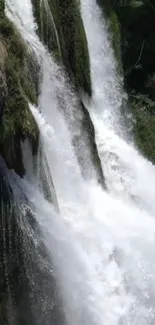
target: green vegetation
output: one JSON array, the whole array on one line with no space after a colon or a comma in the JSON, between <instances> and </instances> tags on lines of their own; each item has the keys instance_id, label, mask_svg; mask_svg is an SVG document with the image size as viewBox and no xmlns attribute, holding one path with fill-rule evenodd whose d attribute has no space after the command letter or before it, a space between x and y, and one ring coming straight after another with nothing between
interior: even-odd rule
<instances>
[{"instance_id":1,"label":"green vegetation","mask_svg":"<svg viewBox=\"0 0 155 325\"><path fill-rule=\"evenodd\" d=\"M89 62L89 55L87 46L87 42L84 28L80 13L80 10L77 1L73 0L59 1L58 0L61 23L62 33L65 41L65 45L62 49L63 56L64 62L67 67L75 77L75 84L77 88L86 92L91 95L90 69Z\"/></svg>"},{"instance_id":2,"label":"green vegetation","mask_svg":"<svg viewBox=\"0 0 155 325\"><path fill-rule=\"evenodd\" d=\"M0 18L0 42L1 46L0 55L0 69L1 75L0 75L2 83L0 86L0 94L2 99L1 106L1 110L3 110L3 117L0 126L0 152L9 167L14 169L21 177L24 173L24 169L22 161L21 141L27 138L30 140L34 152L37 147L39 131L29 108L28 100L35 104L37 103L37 82L34 84L34 79L38 77L34 74L35 68L28 71L28 62L33 62L32 58L33 54L29 52L20 35L12 24L4 14ZM3 3L1 0L0 4L3 8Z\"/></svg>"},{"instance_id":3,"label":"green vegetation","mask_svg":"<svg viewBox=\"0 0 155 325\"><path fill-rule=\"evenodd\" d=\"M135 97L133 97L130 103L132 109L134 120L134 129L133 127L136 142L141 152L154 163L155 161L155 102L151 101L148 96L144 96L140 94Z\"/></svg>"},{"instance_id":4,"label":"green vegetation","mask_svg":"<svg viewBox=\"0 0 155 325\"><path fill-rule=\"evenodd\" d=\"M0 0L0 17L3 17L4 16L5 6L5 1L4 0Z\"/></svg>"},{"instance_id":5,"label":"green vegetation","mask_svg":"<svg viewBox=\"0 0 155 325\"><path fill-rule=\"evenodd\" d=\"M113 37L112 41L116 56L120 67L120 61L121 59L124 73L124 81L126 89L129 95L129 103L132 110L134 122L134 132L136 143L139 148L151 161L155 163L155 58L155 39L154 35L155 27L155 5L153 0L110 0L98 0L99 5L100 5L109 19Z\"/></svg>"},{"instance_id":6,"label":"green vegetation","mask_svg":"<svg viewBox=\"0 0 155 325\"><path fill-rule=\"evenodd\" d=\"M121 45L121 33L120 24L117 16L114 10L111 10L109 17L110 21L110 26L111 32L113 36L112 37L112 44L119 69L121 72L122 74L122 62Z\"/></svg>"},{"instance_id":7,"label":"green vegetation","mask_svg":"<svg viewBox=\"0 0 155 325\"><path fill-rule=\"evenodd\" d=\"M146 1L146 0L141 1L129 0L127 2L117 1L114 8L120 22L121 28L121 35L122 42L121 46L123 67L125 80L125 85L128 92L134 119L135 120L134 129L135 139L138 146L143 153L153 162L155 162L155 59L155 39L154 35L155 25L155 9L153 0Z\"/></svg>"},{"instance_id":8,"label":"green vegetation","mask_svg":"<svg viewBox=\"0 0 155 325\"><path fill-rule=\"evenodd\" d=\"M77 90L87 92L90 97L91 95L90 65L88 49L86 36L80 12L79 4L77 0L55 1L56 0L43 1L42 8L40 8L40 1L32 0L34 9L34 12L38 26L38 33L40 37L48 47L52 51L56 58L62 61L66 69L66 73L68 73Z\"/></svg>"}]
</instances>

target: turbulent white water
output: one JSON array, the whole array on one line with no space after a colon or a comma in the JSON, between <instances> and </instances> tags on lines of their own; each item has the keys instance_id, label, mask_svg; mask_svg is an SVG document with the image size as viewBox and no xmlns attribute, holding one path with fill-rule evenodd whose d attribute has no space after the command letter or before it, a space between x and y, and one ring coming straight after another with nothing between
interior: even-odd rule
<instances>
[{"instance_id":1,"label":"turbulent white water","mask_svg":"<svg viewBox=\"0 0 155 325\"><path fill-rule=\"evenodd\" d=\"M105 174L108 192L104 192L95 181L93 176L90 182L84 181L71 142L71 136L64 118L59 109L61 94L64 95L65 103L70 110L68 99L77 104L69 87L66 95L66 86L64 76L39 41L35 31L35 27L30 0L26 0L22 4L20 0L7 0L9 18L13 19L23 36L37 53L43 68L43 80L42 84L39 109L29 105L39 126L43 148L54 183L60 211L60 215L56 213L52 205L31 185L25 181L24 186L27 195L35 207L36 218L41 226L48 251L53 261L57 276L57 283L63 303L67 325L132 325L153 325L155 321L155 229L154 184L155 172L154 167L140 155L132 144L127 143L124 139L121 115L122 93L121 83L117 78L114 58L111 48L106 25L95 0L81 0L81 6L82 14L88 40L91 63L93 89L94 93L92 103L88 106L96 131L96 139ZM75 124L74 110L72 110L73 122Z\"/></svg>"},{"instance_id":2,"label":"turbulent white water","mask_svg":"<svg viewBox=\"0 0 155 325\"><path fill-rule=\"evenodd\" d=\"M123 103L124 94L120 79L117 74L116 64L114 58L114 54L111 48L108 33L108 27L104 18L96 4L96 0L82 0L82 15L87 36L91 61L91 68L93 88L93 99L91 104L88 108L90 112L96 131L96 139L106 178L107 185L110 192L124 199L128 198L132 198L143 207L153 212L155 211L154 198L154 186L155 168L138 153L133 144L127 142L123 139L127 137L124 130L123 120L121 112L121 107Z\"/></svg>"}]
</instances>

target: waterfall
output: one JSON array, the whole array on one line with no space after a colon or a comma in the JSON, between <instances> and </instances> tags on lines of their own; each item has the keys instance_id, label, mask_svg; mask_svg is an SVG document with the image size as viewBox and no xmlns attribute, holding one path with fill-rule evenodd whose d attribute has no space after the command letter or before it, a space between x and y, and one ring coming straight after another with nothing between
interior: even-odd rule
<instances>
[{"instance_id":1,"label":"waterfall","mask_svg":"<svg viewBox=\"0 0 155 325\"><path fill-rule=\"evenodd\" d=\"M95 0L82 0L81 3L82 16L87 36L91 61L91 69L93 88L93 98L91 103L88 108L95 127L97 144L105 175L107 187L111 193L125 199L132 200L141 207L145 208L153 213L155 212L153 182L150 182L150 179L155 180L155 170L154 166L141 156L131 139L127 137L126 129L124 129L124 119L121 110L125 96L123 89L121 78L117 75L116 62L115 64L114 54L112 50L108 33L108 26Z\"/></svg>"},{"instance_id":2,"label":"waterfall","mask_svg":"<svg viewBox=\"0 0 155 325\"><path fill-rule=\"evenodd\" d=\"M55 35L58 49L58 51L61 58L61 48L58 35L56 27L52 13L50 9L50 7L48 1L49 0L40 0L40 10L42 10L42 8L45 8L47 16L49 16L50 21L53 27L53 28ZM43 25L43 21L42 20L42 25ZM42 17L40 18L42 19Z\"/></svg>"},{"instance_id":3,"label":"waterfall","mask_svg":"<svg viewBox=\"0 0 155 325\"><path fill-rule=\"evenodd\" d=\"M88 41L91 64L93 95L92 101L86 104L95 127L97 144L105 175L107 191L98 184L94 169L89 159L89 149L83 138L86 153L87 167L92 177L84 178L73 144L73 137L78 132L80 117L76 112L77 104L77 98L68 81L62 68L58 66L52 57L47 51L37 37L31 2L27 0L23 3L19 0L6 0L8 17L13 20L27 42L34 51L42 69L42 79L40 89L39 107L30 106L39 128L41 136L41 146L47 162L50 175L54 183L59 209L54 206L34 183L33 168L30 168L24 180L17 179L13 177L12 188L19 188L26 198L24 206L20 206L21 216L19 223L25 235L28 233L37 253L41 241L46 251L40 267L47 267L49 286L45 280L45 289L42 284L36 304L43 306L40 310L33 305L36 324L51 324L50 317L54 323L72 325L153 325L155 320L155 269L154 256L155 252L154 187L155 170L153 165L142 157L124 131L124 122L121 116L121 108L124 95L121 79L117 76L115 62L108 35L108 28L95 0L81 0L81 10ZM39 228L38 237L24 213L25 205L30 211ZM55 289L59 308L52 319L51 313L46 315L47 308L52 310ZM35 290L35 278L32 268L28 275L34 284L33 289ZM24 147L24 157L31 159L29 151ZM54 291L51 284L53 277L55 281ZM59 318L59 309L64 317ZM43 257L38 255L36 263ZM63 114L61 107L66 107ZM40 316L44 311L44 319ZM71 123L66 123L69 117ZM29 242L25 241L26 248Z\"/></svg>"}]
</instances>

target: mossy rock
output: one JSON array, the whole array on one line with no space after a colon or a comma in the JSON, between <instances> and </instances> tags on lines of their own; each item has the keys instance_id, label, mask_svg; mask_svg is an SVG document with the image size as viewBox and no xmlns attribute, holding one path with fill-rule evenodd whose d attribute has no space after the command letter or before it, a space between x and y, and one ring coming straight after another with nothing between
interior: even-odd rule
<instances>
[{"instance_id":1,"label":"mossy rock","mask_svg":"<svg viewBox=\"0 0 155 325\"><path fill-rule=\"evenodd\" d=\"M95 135L95 131L94 126L89 113L83 102L80 102L81 108L81 112L83 117L81 126L84 137L86 137L87 145L89 147L90 153L90 161L92 162L93 166L94 169L95 167L96 174L96 178L99 184L103 186L105 189L105 180L103 172L102 167L101 161L98 153L98 149L96 144ZM88 174L89 179L90 179L90 175Z\"/></svg>"},{"instance_id":2,"label":"mossy rock","mask_svg":"<svg viewBox=\"0 0 155 325\"><path fill-rule=\"evenodd\" d=\"M143 0L141 1L129 0L125 2L117 1L115 3L114 9L119 19L121 30L121 46L125 85L128 92L134 119L134 129L135 141L138 147L143 154L155 164L155 59L154 61L155 53L155 39L154 37L155 23L154 0L147 1Z\"/></svg>"},{"instance_id":3,"label":"mossy rock","mask_svg":"<svg viewBox=\"0 0 155 325\"><path fill-rule=\"evenodd\" d=\"M78 130L78 132L72 132L73 128L77 128L71 124L69 127L72 133L72 142L81 170L81 172L84 178L88 180L93 179L93 178L97 180L99 184L105 187L105 181L102 169L101 161L99 156L97 147L95 139L95 130L89 113L86 107L82 101L77 102L76 106L78 110L78 114L76 116L76 122Z\"/></svg>"},{"instance_id":4,"label":"mossy rock","mask_svg":"<svg viewBox=\"0 0 155 325\"><path fill-rule=\"evenodd\" d=\"M146 96L139 94L132 98L130 105L131 105L134 121L134 127L133 129L135 137L135 141L138 147L143 154L150 160L154 163L155 163L155 102L153 102Z\"/></svg>"},{"instance_id":5,"label":"mossy rock","mask_svg":"<svg viewBox=\"0 0 155 325\"><path fill-rule=\"evenodd\" d=\"M102 11L104 16L108 19L109 25L109 31L111 38L111 42L114 52L115 57L117 62L117 67L119 71L119 73L122 73L122 62L121 43L121 26L117 15L114 9L113 10L113 5L112 1L106 0L97 0L97 2L100 7Z\"/></svg>"},{"instance_id":6,"label":"mossy rock","mask_svg":"<svg viewBox=\"0 0 155 325\"><path fill-rule=\"evenodd\" d=\"M119 69L121 73L123 72L122 67L122 61L121 44L121 30L119 21L117 16L114 10L113 9L110 13L109 19L110 21L110 28L112 35L112 44L114 51L115 56L118 64Z\"/></svg>"},{"instance_id":7,"label":"mossy rock","mask_svg":"<svg viewBox=\"0 0 155 325\"><path fill-rule=\"evenodd\" d=\"M22 160L21 141L27 138L31 141L33 152L37 151L39 131L28 104L29 100L32 104L37 104L37 99L38 93L37 82L35 82L34 78L37 80L37 74L36 76L32 67L33 62L32 58L33 54L29 52L26 45L18 32L12 23L11 23L5 15L0 20L0 36L4 51L0 51L0 62L3 61L3 69L1 69L7 88L7 93L5 93L3 112L3 117L0 126L0 153L4 158L9 168L14 169L20 176L24 176L24 168ZM2 55L5 51L5 57Z\"/></svg>"},{"instance_id":8,"label":"mossy rock","mask_svg":"<svg viewBox=\"0 0 155 325\"><path fill-rule=\"evenodd\" d=\"M87 40L80 11L79 3L75 0L58 1L52 0L48 1L49 5L48 9L44 4L40 9L40 1L32 0L35 15L38 26L38 33L40 37L43 41L48 47L55 57L57 59L65 65L66 71L69 75L77 90L86 92L90 97L92 93L91 87L90 68L90 64Z\"/></svg>"},{"instance_id":9,"label":"mossy rock","mask_svg":"<svg viewBox=\"0 0 155 325\"><path fill-rule=\"evenodd\" d=\"M58 0L61 20L61 24L64 38L65 42L65 47L62 49L63 53L64 62L68 68L70 68L71 72L75 78L75 84L78 90L83 90L91 96L91 89L90 70L90 66L88 49L86 36L82 20L80 13L80 9L76 0L68 0L64 2Z\"/></svg>"},{"instance_id":10,"label":"mossy rock","mask_svg":"<svg viewBox=\"0 0 155 325\"><path fill-rule=\"evenodd\" d=\"M53 10L54 10L56 6L52 6L56 3L55 2L54 0L52 2L52 4L48 5L48 1L47 3L48 7L45 6L45 2L44 1L40 2L40 0L32 0L34 15L35 16L38 28L37 31L39 36L41 40L53 53L56 58L60 60L61 58L61 48L60 48L58 36L56 27L55 22L57 16L57 12L53 14Z\"/></svg>"},{"instance_id":11,"label":"mossy rock","mask_svg":"<svg viewBox=\"0 0 155 325\"><path fill-rule=\"evenodd\" d=\"M5 0L0 0L0 18L4 16L5 8Z\"/></svg>"}]
</instances>

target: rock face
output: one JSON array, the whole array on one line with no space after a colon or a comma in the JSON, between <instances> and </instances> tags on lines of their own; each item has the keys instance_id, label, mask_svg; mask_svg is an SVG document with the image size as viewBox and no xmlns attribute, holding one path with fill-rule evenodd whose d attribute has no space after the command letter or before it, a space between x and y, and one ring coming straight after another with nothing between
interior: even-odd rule
<instances>
[{"instance_id":1,"label":"rock face","mask_svg":"<svg viewBox=\"0 0 155 325\"><path fill-rule=\"evenodd\" d=\"M15 197L10 182L12 175L9 169L14 170L22 178L25 172L24 167L21 146L23 140L28 139L31 145L32 153L36 153L38 149L39 133L38 128L29 108L29 102L37 104L39 92L39 71L35 57L28 47L15 27L7 18L4 11L4 0L0 0L0 248L0 325L35 325L64 324L64 317L61 305L61 300L57 293L54 270L49 270L43 258L48 259L40 234L40 230L34 219L33 210L24 196ZM42 1L42 22L40 18L40 1L35 0L34 5L34 10L38 26L38 32L40 37L55 57L65 68L77 97L77 108L80 112L80 129L84 137L81 142L81 134L72 140L78 158L86 177L91 177L84 160L85 148L83 144L85 140L90 153L89 158L95 168L98 181L103 185L104 181L101 165L96 146L94 129L89 115L80 98L80 94L84 92L91 96L91 85L89 56L86 37L80 13L79 3L75 0L68 1L49 1L49 9L46 5L46 1ZM35 232L38 239L39 245L36 249L33 239L19 224L23 216L27 222L31 233ZM52 295L52 302L48 300ZM43 30L40 29L43 22ZM22 209L24 202L24 212Z\"/></svg>"},{"instance_id":2,"label":"rock face","mask_svg":"<svg viewBox=\"0 0 155 325\"><path fill-rule=\"evenodd\" d=\"M0 248L0 324L7 325L26 325L33 324L35 325L64 324L64 316L61 307L61 302L56 289L56 285L54 277L54 270L48 269L48 258L41 236L40 230L36 222L30 205L27 199L18 186L18 177L14 174L14 185L16 188L16 198L14 195L14 189L12 189L10 182L12 175L8 170L6 164L0 156ZM32 232L35 232L35 239L38 243L37 248L32 237ZM19 223L23 219L23 228Z\"/></svg>"},{"instance_id":3,"label":"rock face","mask_svg":"<svg viewBox=\"0 0 155 325\"><path fill-rule=\"evenodd\" d=\"M2 119L4 110L5 103L5 99L7 94L7 87L5 75L1 70L0 72L0 120Z\"/></svg>"},{"instance_id":4,"label":"rock face","mask_svg":"<svg viewBox=\"0 0 155 325\"><path fill-rule=\"evenodd\" d=\"M29 301L28 294L29 284L24 261L23 238L23 234L18 224L19 212L13 197L13 192L10 186L7 176L7 167L13 169L22 177L24 173L24 168L22 158L21 141L28 138L32 145L32 149L34 152L37 148L39 134L37 126L29 109L28 102L37 103L37 86L34 81L35 75L35 69L32 69L33 62L32 57L33 54L29 52L21 37L11 22L6 18L4 10L4 1L0 0L0 248L0 324L4 325L21 324L32 324L31 302ZM21 297L21 291L25 296Z\"/></svg>"},{"instance_id":5,"label":"rock face","mask_svg":"<svg viewBox=\"0 0 155 325\"><path fill-rule=\"evenodd\" d=\"M80 11L80 3L76 0L57 1L53 0L48 1L43 1L40 8L40 1L32 0L34 10L34 14L38 27L38 33L41 39L58 62L65 67L66 76L69 76L69 81L72 85L75 95L77 98L76 107L78 112L73 114L77 117L75 119L79 129L73 140L73 144L80 164L83 175L87 178L91 178L94 174L100 184L104 184L104 179L100 160L98 154L97 147L95 143L95 134L92 122L88 112L81 101L81 94L85 93L90 97L92 93L90 71L90 64L87 40ZM69 112L65 108L62 102L61 108L67 118L68 125L70 122ZM73 128L71 124L69 128Z\"/></svg>"},{"instance_id":6,"label":"rock face","mask_svg":"<svg viewBox=\"0 0 155 325\"><path fill-rule=\"evenodd\" d=\"M85 91L90 97L92 92L91 87L90 68L89 55L86 36L80 12L80 8L78 0L69 0L63 1L49 0L47 6L47 1L42 1L42 4L40 8L40 0L32 0L33 5L34 9L34 13L38 26L38 33L43 42L47 45L49 49L55 56L55 58L63 63L67 73L78 91Z\"/></svg>"},{"instance_id":7,"label":"rock face","mask_svg":"<svg viewBox=\"0 0 155 325\"><path fill-rule=\"evenodd\" d=\"M103 173L100 159L98 153L97 146L95 140L95 133L94 126L92 122L88 111L82 101L80 101L79 104L78 109L80 113L80 118L76 117L76 120L78 124L79 134L77 131L77 133L73 139L73 143L78 160L81 167L82 173L84 178L89 180L90 179L94 177L98 182L101 186L105 187L105 181Z\"/></svg>"},{"instance_id":8,"label":"rock face","mask_svg":"<svg viewBox=\"0 0 155 325\"><path fill-rule=\"evenodd\" d=\"M5 160L9 168L14 169L21 177L24 173L24 169L22 160L21 141L28 137L32 145L33 151L36 150L39 136L38 129L33 117L29 108L28 102L37 103L37 86L34 81L35 75L35 69L33 69L32 64L33 53L29 52L21 37L11 22L3 14L3 17L0 16L0 90L0 115L1 119L0 130L0 153Z\"/></svg>"},{"instance_id":9,"label":"rock face","mask_svg":"<svg viewBox=\"0 0 155 325\"><path fill-rule=\"evenodd\" d=\"M154 36L155 24L155 14L154 1L133 1L129 0L125 1L103 0L97 0L102 9L109 20L113 37L113 44L117 59L120 67L120 61L122 67L121 71L124 76L124 84L129 96L129 103L133 116L133 128L136 144L145 156L155 163L155 59L155 40Z\"/></svg>"},{"instance_id":10,"label":"rock face","mask_svg":"<svg viewBox=\"0 0 155 325\"><path fill-rule=\"evenodd\" d=\"M6 50L2 42L0 40L0 121L2 120L4 109L5 103L5 99L8 93L6 78L5 69L5 61L7 54Z\"/></svg>"},{"instance_id":11,"label":"rock face","mask_svg":"<svg viewBox=\"0 0 155 325\"><path fill-rule=\"evenodd\" d=\"M130 104L134 119L134 124L133 128L136 142L139 148L145 156L149 158L155 164L155 85L154 81L155 69L155 40L154 36L155 24L155 14L154 1L150 0L151 1L127 1L125 6L122 6L119 2L115 8L115 10L120 22L121 29L122 47L121 46L125 81L125 85L129 95Z\"/></svg>"}]
</instances>

